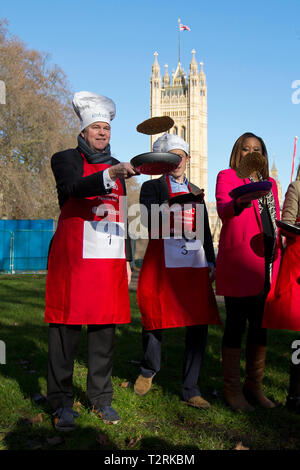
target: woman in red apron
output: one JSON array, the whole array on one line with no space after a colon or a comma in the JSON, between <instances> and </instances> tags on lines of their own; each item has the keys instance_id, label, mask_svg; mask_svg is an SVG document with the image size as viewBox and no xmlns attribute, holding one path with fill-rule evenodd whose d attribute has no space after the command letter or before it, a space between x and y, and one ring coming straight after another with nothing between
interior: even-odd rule
<instances>
[{"instance_id":1,"label":"woman in red apron","mask_svg":"<svg viewBox=\"0 0 300 470\"><path fill-rule=\"evenodd\" d=\"M156 239L151 238L154 226L148 226L150 233L149 242L139 277L137 295L143 326L143 344L144 354L141 364L141 373L135 383L134 390L139 395L143 395L150 390L153 378L160 368L162 333L163 329L187 326L181 395L184 401L191 405L208 409L209 403L201 397L197 383L206 343L208 324L220 324L219 314L210 279L209 272L214 270L215 258L205 205L203 205L205 231L204 236L204 246L199 239L186 240L182 235L179 239L174 237L174 228L178 214L189 232L195 224L196 208L188 206L180 209L171 220L170 232L164 237L164 223L159 227L163 237ZM198 189L186 180L184 173L189 156L188 146L178 135L165 134L153 145L153 151L177 153L181 158L181 163L173 172L158 179L144 183L141 190L140 202L146 206L150 215L152 204L160 205L172 197Z\"/></svg>"},{"instance_id":2,"label":"woman in red apron","mask_svg":"<svg viewBox=\"0 0 300 470\"><path fill-rule=\"evenodd\" d=\"M115 324L130 323L130 311L128 287L128 261L131 255L128 250L129 244L125 242L125 226L123 208L125 189L124 178L132 176L135 172L129 163L120 163L111 157L109 144L110 136L110 121L115 115L115 104L107 98L88 92L75 93L73 104L75 110L80 119L81 129L77 148L57 153L52 157L51 164L56 181L61 212L49 254L46 296L45 320L49 325L48 381L47 398L53 410L55 428L65 431L73 430L75 424L74 420L72 384L74 360L79 342L81 325L88 325L88 365L87 394L91 405L104 422L115 423L120 420L118 413L111 407L112 395L111 375L113 359Z\"/></svg>"},{"instance_id":3,"label":"woman in red apron","mask_svg":"<svg viewBox=\"0 0 300 470\"><path fill-rule=\"evenodd\" d=\"M278 276L272 286L266 301L263 320L263 328L283 329L295 331L300 331L300 236L289 232L281 231L282 235L286 236L286 246L282 258ZM282 220L290 224L300 224L300 167L299 167L296 181L290 184L285 197L282 214ZM300 354L292 350L290 366L290 382L286 405L288 409L300 413ZM300 341L295 341L295 346L299 351Z\"/></svg>"}]
</instances>

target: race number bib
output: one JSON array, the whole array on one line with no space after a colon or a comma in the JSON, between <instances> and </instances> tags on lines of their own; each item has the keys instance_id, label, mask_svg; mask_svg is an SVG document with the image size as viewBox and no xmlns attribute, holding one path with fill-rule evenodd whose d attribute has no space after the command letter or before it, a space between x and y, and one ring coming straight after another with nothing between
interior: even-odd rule
<instances>
[{"instance_id":1,"label":"race number bib","mask_svg":"<svg viewBox=\"0 0 300 470\"><path fill-rule=\"evenodd\" d=\"M83 238L83 258L104 259L121 259L125 258L125 242L124 244L125 234L124 223L104 221L84 221Z\"/></svg>"},{"instance_id":2,"label":"race number bib","mask_svg":"<svg viewBox=\"0 0 300 470\"><path fill-rule=\"evenodd\" d=\"M168 268L184 268L182 267L201 268L208 266L205 254L201 240L194 240L176 239L173 238L169 239L165 239L164 242L165 266Z\"/></svg>"}]
</instances>

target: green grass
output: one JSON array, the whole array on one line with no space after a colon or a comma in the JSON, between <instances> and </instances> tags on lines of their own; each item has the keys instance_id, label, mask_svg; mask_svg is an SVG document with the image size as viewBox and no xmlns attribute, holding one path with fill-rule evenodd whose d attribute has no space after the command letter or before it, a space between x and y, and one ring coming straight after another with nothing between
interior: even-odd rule
<instances>
[{"instance_id":1,"label":"green grass","mask_svg":"<svg viewBox=\"0 0 300 470\"><path fill-rule=\"evenodd\" d=\"M212 403L211 409L203 411L186 406L180 399L181 372L184 341L183 329L166 330L164 334L161 370L155 379L151 390L145 397L139 397L134 394L132 387L124 388L120 386L123 382L134 382L139 372L139 361L141 357L141 326L135 293L131 291L132 323L117 328L117 332L113 375L114 395L113 405L122 416L122 422L115 426L106 426L94 415L90 413L85 393L87 372L86 361L86 328L82 329L80 348L75 365L74 380L75 407L80 413L80 417L76 419L77 429L71 433L59 433L53 429L49 408L46 401L36 405L32 397L37 393L46 394L47 333L49 328L44 322L44 299L45 275L5 275L0 277L0 300L1 304L0 339L6 343L6 365L0 365L0 450L51 449L78 450L83 449L94 450L175 450L190 451L215 449L219 450L234 449L239 442L252 450L300 449L300 417L288 412L284 407L288 384L288 374L290 347L297 334L285 331L269 331L267 363L264 380L264 389L267 395L279 402L279 406L271 411L257 407L254 413L235 413L224 404L222 397L222 385L220 355L222 332L219 327L210 327L206 354L199 382L202 395ZM47 439L59 436L64 440L56 446L49 445ZM246 364L242 360L242 374ZM223 308L220 304L221 313L224 318ZM213 395L213 391L217 391L217 399Z\"/></svg>"}]
</instances>

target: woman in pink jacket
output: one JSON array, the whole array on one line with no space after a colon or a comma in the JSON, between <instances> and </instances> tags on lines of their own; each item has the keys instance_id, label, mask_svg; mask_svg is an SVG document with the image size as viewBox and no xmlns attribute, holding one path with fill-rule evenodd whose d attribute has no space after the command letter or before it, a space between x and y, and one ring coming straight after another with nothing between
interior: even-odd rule
<instances>
[{"instance_id":1,"label":"woman in pink jacket","mask_svg":"<svg viewBox=\"0 0 300 470\"><path fill-rule=\"evenodd\" d=\"M224 398L234 410L252 411L253 407L247 401L255 402L267 408L272 408L276 405L264 396L261 386L266 354L266 330L261 327L265 300L270 288L270 280L277 274L280 258L280 240L275 222L275 218L280 218L280 213L277 188L275 180L269 177L268 159L266 147L262 139L251 133L244 133L234 144L230 158L229 169L221 171L217 176L216 191L217 210L222 223L216 267L216 293L225 297L226 319L225 328L222 344L222 357L224 384ZM252 200L246 195L233 200L229 194L235 187L261 180L268 180L272 182L272 190L264 198ZM237 176L236 171L242 158L253 152L258 152L265 157L265 166L261 172L252 174L249 178L242 179ZM249 324L246 348L246 375L243 391L240 384L240 359L242 338L246 328L247 319Z\"/></svg>"}]
</instances>

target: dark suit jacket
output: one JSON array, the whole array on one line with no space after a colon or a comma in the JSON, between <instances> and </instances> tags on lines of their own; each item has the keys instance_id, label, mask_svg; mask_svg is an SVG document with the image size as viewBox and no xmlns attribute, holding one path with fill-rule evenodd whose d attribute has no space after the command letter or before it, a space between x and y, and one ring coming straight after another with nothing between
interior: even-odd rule
<instances>
[{"instance_id":1,"label":"dark suit jacket","mask_svg":"<svg viewBox=\"0 0 300 470\"><path fill-rule=\"evenodd\" d=\"M83 177L83 159L77 147L76 149L70 149L54 154L51 160L51 166L55 177L60 208L70 197L77 198L91 197L110 193L112 189L106 189L103 180L103 171L100 171L88 176ZM126 241L126 256L128 261L132 261L132 256L131 241L128 235ZM120 179L124 191L124 195L126 195L126 187L124 179ZM120 162L112 157L111 160L114 165Z\"/></svg>"},{"instance_id":2,"label":"dark suit jacket","mask_svg":"<svg viewBox=\"0 0 300 470\"><path fill-rule=\"evenodd\" d=\"M166 176L164 175L157 179L150 180L143 183L140 194L140 203L146 206L148 211L148 217L151 212L151 204L161 204L164 202L168 201L170 197L169 192L169 188L166 180ZM203 246L208 263L213 263L215 266L215 256L212 239L209 223L208 215L205 203L204 204L204 242ZM198 187L189 182L192 191L198 190L199 191ZM147 221L142 218L141 221L147 226ZM148 219L148 227L150 227L149 218Z\"/></svg>"}]
</instances>

